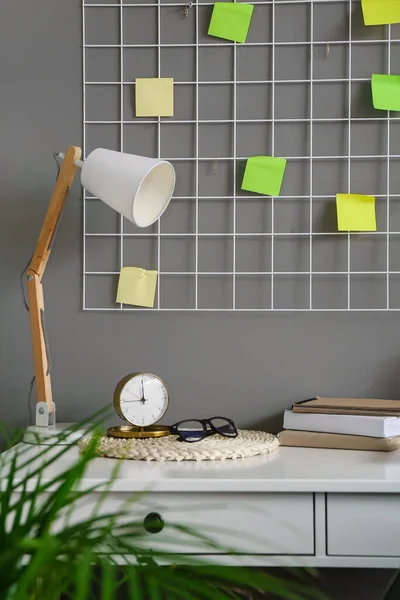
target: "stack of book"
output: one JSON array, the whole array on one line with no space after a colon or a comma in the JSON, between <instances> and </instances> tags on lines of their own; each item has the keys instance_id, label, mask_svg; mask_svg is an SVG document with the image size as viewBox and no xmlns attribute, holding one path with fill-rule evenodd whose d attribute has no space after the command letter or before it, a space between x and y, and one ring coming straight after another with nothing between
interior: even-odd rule
<instances>
[{"instance_id":1,"label":"stack of book","mask_svg":"<svg viewBox=\"0 0 400 600\"><path fill-rule=\"evenodd\" d=\"M400 448L400 400L359 399L343 398L317 398L295 403L290 410L286 410L284 416L284 430L279 435L281 445L286 446L364 450L391 451Z\"/></svg>"}]
</instances>

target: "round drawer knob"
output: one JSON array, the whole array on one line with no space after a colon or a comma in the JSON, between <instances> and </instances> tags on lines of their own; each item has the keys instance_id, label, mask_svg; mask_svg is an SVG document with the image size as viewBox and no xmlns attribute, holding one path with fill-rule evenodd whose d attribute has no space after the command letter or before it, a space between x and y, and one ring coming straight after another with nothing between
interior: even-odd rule
<instances>
[{"instance_id":1,"label":"round drawer knob","mask_svg":"<svg viewBox=\"0 0 400 600\"><path fill-rule=\"evenodd\" d=\"M157 513L152 512L147 515L144 520L144 527L147 532L152 533L157 533L161 532L164 527L164 522L161 516Z\"/></svg>"}]
</instances>

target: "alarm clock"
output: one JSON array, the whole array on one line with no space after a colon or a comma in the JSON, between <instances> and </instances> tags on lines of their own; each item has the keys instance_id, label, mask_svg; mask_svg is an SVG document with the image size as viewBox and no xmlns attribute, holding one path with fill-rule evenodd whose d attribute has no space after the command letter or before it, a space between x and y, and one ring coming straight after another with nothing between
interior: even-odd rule
<instances>
[{"instance_id":1,"label":"alarm clock","mask_svg":"<svg viewBox=\"0 0 400 600\"><path fill-rule=\"evenodd\" d=\"M153 438L165 436L170 434L169 427L155 425L163 416L168 408L169 396L165 383L157 376L151 373L133 373L124 377L116 386L113 399L115 409L118 415L129 424L109 428L107 432L109 437L128 438Z\"/></svg>"}]
</instances>

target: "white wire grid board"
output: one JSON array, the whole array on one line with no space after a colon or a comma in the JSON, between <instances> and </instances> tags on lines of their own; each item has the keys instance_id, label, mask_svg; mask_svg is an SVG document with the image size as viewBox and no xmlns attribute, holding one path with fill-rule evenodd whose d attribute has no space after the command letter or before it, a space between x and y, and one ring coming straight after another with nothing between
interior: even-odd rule
<instances>
[{"instance_id":1,"label":"white wire grid board","mask_svg":"<svg viewBox=\"0 0 400 600\"><path fill-rule=\"evenodd\" d=\"M83 305L86 310L225 311L377 311L400 310L400 116L373 109L370 80L372 73L400 73L400 25L364 27L359 0L254 0L255 7L246 45L229 42L206 35L214 3L194 1L185 18L183 2L161 0L85 2L83 6L83 74L84 154L101 147L168 159L176 168L177 182L174 198L159 223L147 229L138 229L95 198L84 195ZM171 118L137 119L134 109L135 81L136 77L173 77L175 81L175 116ZM240 190L247 156L270 155L289 159L280 196L272 199ZM142 309L115 303L116 290L120 268L135 265L159 271L155 309ZM378 232L350 233L337 232L335 197L338 192L375 195Z\"/></svg>"}]
</instances>

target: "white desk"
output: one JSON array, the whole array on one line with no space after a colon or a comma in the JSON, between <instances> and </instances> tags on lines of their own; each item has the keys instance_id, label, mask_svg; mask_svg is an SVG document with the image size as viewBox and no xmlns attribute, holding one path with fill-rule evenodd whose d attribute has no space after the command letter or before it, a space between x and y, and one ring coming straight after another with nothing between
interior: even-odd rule
<instances>
[{"instance_id":1,"label":"white desk","mask_svg":"<svg viewBox=\"0 0 400 600\"><path fill-rule=\"evenodd\" d=\"M166 525L159 533L145 533L145 542L151 548L161 548L177 553L176 563L184 553L207 554L210 562L260 566L281 566L285 565L327 567L374 567L397 568L400 563L400 451L389 453L287 448L281 448L269 456L222 462L150 463L121 460L121 470L111 489L103 510L115 510L132 492L148 491L139 502L132 505L132 519L143 520L150 511L159 513ZM82 482L84 486L108 483L116 461L108 459L95 459ZM168 532L168 525L174 523L190 525L212 537L221 548L203 547L200 542L184 541L180 534ZM45 480L58 473L76 459L78 450L74 448L45 471ZM76 518L85 518L96 501L96 493L78 509ZM38 450L33 446L28 450L33 462ZM229 556L229 548L242 552L242 556ZM2 456L7 458L14 449Z\"/></svg>"}]
</instances>

